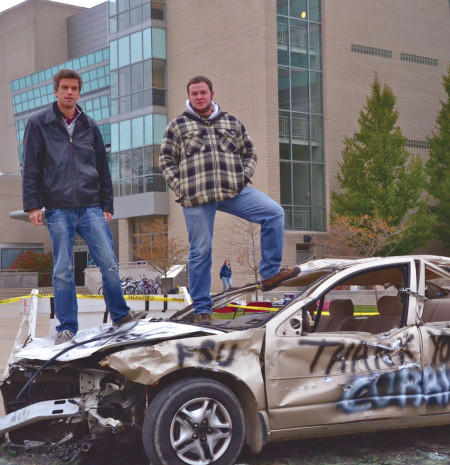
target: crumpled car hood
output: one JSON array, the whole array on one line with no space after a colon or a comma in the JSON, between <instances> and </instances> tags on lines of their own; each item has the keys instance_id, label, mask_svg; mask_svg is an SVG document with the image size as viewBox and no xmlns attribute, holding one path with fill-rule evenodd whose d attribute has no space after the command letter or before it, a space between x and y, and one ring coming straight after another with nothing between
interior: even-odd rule
<instances>
[{"instance_id":1,"label":"crumpled car hood","mask_svg":"<svg viewBox=\"0 0 450 465\"><path fill-rule=\"evenodd\" d=\"M65 362L88 357L98 351L135 343L174 338L196 334L209 335L222 334L223 331L187 324L163 321L155 322L143 319L124 325L117 329L110 324L106 324L81 331L70 342L54 346L55 336L36 339L32 341L16 354L16 360L22 359L39 360L45 361L55 357L56 360Z\"/></svg>"}]
</instances>

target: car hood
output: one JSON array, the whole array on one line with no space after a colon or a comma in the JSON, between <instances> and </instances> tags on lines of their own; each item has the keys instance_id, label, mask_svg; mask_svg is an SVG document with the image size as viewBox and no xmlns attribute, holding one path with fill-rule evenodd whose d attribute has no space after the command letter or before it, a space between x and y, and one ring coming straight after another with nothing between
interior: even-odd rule
<instances>
[{"instance_id":1,"label":"car hood","mask_svg":"<svg viewBox=\"0 0 450 465\"><path fill-rule=\"evenodd\" d=\"M167 340L186 336L203 335L212 335L224 333L222 331L189 324L165 321L153 321L145 319L129 323L118 328L110 324L106 324L81 331L69 342L54 346L55 336L34 339L15 355L16 360L25 359L46 361L52 359L65 362L88 357L96 352L101 351L154 341Z\"/></svg>"}]
</instances>

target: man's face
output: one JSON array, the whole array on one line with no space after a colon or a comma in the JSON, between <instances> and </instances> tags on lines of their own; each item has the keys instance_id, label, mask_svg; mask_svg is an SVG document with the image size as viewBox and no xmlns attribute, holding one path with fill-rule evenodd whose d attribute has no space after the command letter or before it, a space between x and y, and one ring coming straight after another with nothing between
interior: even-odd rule
<instances>
[{"instance_id":1,"label":"man's face","mask_svg":"<svg viewBox=\"0 0 450 465\"><path fill-rule=\"evenodd\" d=\"M201 116L209 116L212 111L212 107L211 102L214 95L214 91L211 92L208 86L204 81L199 83L195 83L190 85L188 95L189 101L191 105L195 112Z\"/></svg>"},{"instance_id":2,"label":"man's face","mask_svg":"<svg viewBox=\"0 0 450 465\"><path fill-rule=\"evenodd\" d=\"M58 107L64 112L70 112L74 111L76 104L80 97L80 90L78 80L73 78L64 78L60 80L58 89L54 92L58 102Z\"/></svg>"}]
</instances>

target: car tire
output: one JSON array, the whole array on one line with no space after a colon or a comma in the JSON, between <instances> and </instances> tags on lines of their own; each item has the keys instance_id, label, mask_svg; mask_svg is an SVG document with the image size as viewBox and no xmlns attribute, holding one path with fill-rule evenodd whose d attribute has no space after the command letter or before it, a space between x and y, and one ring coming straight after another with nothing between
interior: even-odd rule
<instances>
[{"instance_id":1,"label":"car tire","mask_svg":"<svg viewBox=\"0 0 450 465\"><path fill-rule=\"evenodd\" d=\"M224 385L216 381L204 378L195 378L175 382L161 391L150 404L144 419L143 430L143 442L145 451L152 465L204 465L212 463L216 465L232 465L238 457L244 444L246 428L243 410L239 401L233 392Z\"/></svg>"}]
</instances>

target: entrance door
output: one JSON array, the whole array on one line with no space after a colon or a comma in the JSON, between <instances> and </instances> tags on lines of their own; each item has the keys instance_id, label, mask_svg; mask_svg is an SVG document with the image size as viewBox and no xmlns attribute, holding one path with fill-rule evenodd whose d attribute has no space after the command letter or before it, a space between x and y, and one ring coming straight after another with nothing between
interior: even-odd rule
<instances>
[{"instance_id":1,"label":"entrance door","mask_svg":"<svg viewBox=\"0 0 450 465\"><path fill-rule=\"evenodd\" d=\"M79 251L74 253L74 280L76 286L85 286L85 278L84 271L87 267L88 263L88 251Z\"/></svg>"}]
</instances>

